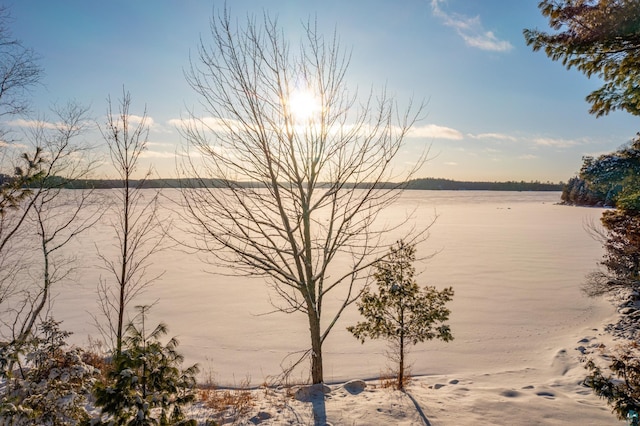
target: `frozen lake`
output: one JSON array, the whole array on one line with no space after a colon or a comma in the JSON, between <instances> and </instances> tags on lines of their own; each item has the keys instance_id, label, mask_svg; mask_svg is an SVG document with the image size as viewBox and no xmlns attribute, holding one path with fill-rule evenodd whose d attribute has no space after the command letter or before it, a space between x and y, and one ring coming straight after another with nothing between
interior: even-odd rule
<instances>
[{"instance_id":1,"label":"frozen lake","mask_svg":"<svg viewBox=\"0 0 640 426\"><path fill-rule=\"evenodd\" d=\"M421 273L417 280L421 285L452 286L455 292L450 323L455 340L449 343L427 342L414 348L410 355L413 374L449 374L473 370L490 371L523 365L535 367L549 362L547 354L580 331L600 324L613 310L606 301L585 298L579 290L585 274L594 269L602 254L601 244L592 239L584 227L590 222L597 223L602 210L555 205L561 196L556 192L409 191L384 213L384 219L402 218L415 208L416 224L428 225L438 215L427 240L418 247L418 256L438 252L434 257L415 266ZM307 318L302 314L270 314L269 289L261 280L216 275L196 256L174 249L156 254L149 274L165 271L165 275L137 300L137 304L148 304L158 300L150 316L152 322L163 321L169 325L169 335L178 337L187 363L199 362L205 375L212 371L221 383L234 384L249 376L254 385L280 373L288 355L308 348ZM96 312L96 284L101 273L94 243L106 248L115 241L114 231L103 224L83 236L72 249L83 255L78 284L67 284L58 290L53 306L54 318L64 320L63 328L74 332L73 342L83 343L96 334L89 312ZM325 380L330 382L356 377L364 378L377 377L386 367L384 343L368 342L362 345L344 329L360 319L353 305L341 318L324 345ZM306 364L294 374L294 379L307 379Z\"/></svg>"}]
</instances>

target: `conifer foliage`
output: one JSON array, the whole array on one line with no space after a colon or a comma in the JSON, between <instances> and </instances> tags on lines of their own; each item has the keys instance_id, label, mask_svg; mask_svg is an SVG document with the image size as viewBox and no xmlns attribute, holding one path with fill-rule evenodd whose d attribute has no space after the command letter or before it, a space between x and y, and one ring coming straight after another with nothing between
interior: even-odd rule
<instances>
[{"instance_id":1,"label":"conifer foliage","mask_svg":"<svg viewBox=\"0 0 640 426\"><path fill-rule=\"evenodd\" d=\"M107 374L107 380L97 384L95 392L97 406L101 407L103 416L107 419L104 424L127 425L188 425L196 423L184 418L182 407L194 401L196 381L195 377L198 372L197 364L184 370L180 368L184 357L177 352L178 341L173 337L164 345L160 340L167 332L167 326L161 323L150 332L147 331L145 322L149 306L141 306L139 318L129 323L121 352L116 352L113 362L113 369Z\"/></svg>"},{"instance_id":2,"label":"conifer foliage","mask_svg":"<svg viewBox=\"0 0 640 426\"><path fill-rule=\"evenodd\" d=\"M636 193L620 200L618 209L605 211L602 216L601 221L605 231L601 235L605 252L603 259L599 264L605 268L596 271L588 275L584 288L588 295L593 296L608 294L614 294L621 289L633 292L640 290L640 210L624 207L635 207L636 204L640 204L640 196Z\"/></svg>"},{"instance_id":3,"label":"conifer foliage","mask_svg":"<svg viewBox=\"0 0 640 426\"><path fill-rule=\"evenodd\" d=\"M548 19L549 26L556 32L549 33L537 30L525 29L524 36L527 43L536 51L542 49L553 61L560 61L568 68L574 67L589 77L597 76L604 82L603 86L589 94L586 99L591 105L591 113L599 117L615 110L624 110L634 115L640 115L640 92L637 85L640 79L640 3L636 0L543 0L538 4L542 15Z\"/></svg>"},{"instance_id":4,"label":"conifer foliage","mask_svg":"<svg viewBox=\"0 0 640 426\"><path fill-rule=\"evenodd\" d=\"M15 371L9 371L5 369L9 362L0 363L4 366L2 372L4 384L0 393L0 425L65 425L80 424L89 421L90 416L86 409L87 402L91 397L91 390L99 371L93 366L86 362L86 353L78 348L67 348L66 339L71 333L61 330L57 321L49 317L38 327L39 335L34 336L26 343L12 349L23 350L26 354L14 353L15 360L21 367ZM13 348L3 347L4 352Z\"/></svg>"},{"instance_id":5,"label":"conifer foliage","mask_svg":"<svg viewBox=\"0 0 640 426\"><path fill-rule=\"evenodd\" d=\"M583 384L592 388L595 394L606 400L618 418L622 420L626 418L632 420L630 414L640 412L640 358L638 354L640 348L637 342L630 342L616 348L613 353L608 354L610 362L608 366L608 373L595 363L593 359L588 360L585 366L590 372ZM629 424L637 424L637 418L635 423L630 422Z\"/></svg>"},{"instance_id":6,"label":"conifer foliage","mask_svg":"<svg viewBox=\"0 0 640 426\"><path fill-rule=\"evenodd\" d=\"M449 325L444 323L449 319L450 310L444 305L451 300L454 293L451 287L438 291L434 286L419 287L415 279L415 246L399 241L390 251L388 257L375 265L374 277L379 292L374 293L367 289L363 293L361 299L357 304L359 311L366 320L346 329L363 343L366 338L376 339L383 338L392 345L391 359L398 362L397 377L397 388L401 391L404 387L406 366L405 361L407 347L427 340L438 339L448 342L453 339Z\"/></svg>"}]
</instances>

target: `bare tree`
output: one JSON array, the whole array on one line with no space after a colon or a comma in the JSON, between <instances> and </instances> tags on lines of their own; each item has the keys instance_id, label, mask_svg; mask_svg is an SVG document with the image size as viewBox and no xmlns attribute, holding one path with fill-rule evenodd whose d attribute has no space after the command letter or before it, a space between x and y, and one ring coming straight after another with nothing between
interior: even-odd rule
<instances>
[{"instance_id":1,"label":"bare tree","mask_svg":"<svg viewBox=\"0 0 640 426\"><path fill-rule=\"evenodd\" d=\"M87 109L70 102L66 107L57 110L58 122L51 132L47 132L43 122L37 129L35 140L41 146L47 166L44 176L36 190L41 194L33 205L31 217L39 242L42 258L42 282L36 295L29 303L28 315L16 339L23 342L31 333L36 322L46 305L50 302L51 288L55 283L67 279L75 269L75 257L61 254L61 249L80 234L93 226L99 218L100 210L92 199L93 191L89 189L68 190L76 180L86 178L93 168L95 164L87 154L89 148L83 144L77 144L73 141L83 132L87 122L86 115Z\"/></svg>"},{"instance_id":2,"label":"bare tree","mask_svg":"<svg viewBox=\"0 0 640 426\"><path fill-rule=\"evenodd\" d=\"M127 321L125 317L129 303L162 274L149 277L147 271L151 255L159 250L164 233L158 233L157 212L158 192L144 192L143 187L146 180L151 173L151 169L142 172L142 177L133 180L139 170L139 160L147 145L149 128L146 109L141 116L130 115L131 99L130 94L123 89L123 96L119 103L119 110L114 112L111 98L108 98L107 123L101 129L102 135L108 145L113 166L120 179L121 186L114 194L117 208L112 226L118 239L118 255L116 259L111 259L100 253L105 268L115 281L114 283L102 278L98 288L100 310L107 324L102 323L95 317L96 323L105 338L111 340L117 353L121 352L124 329Z\"/></svg>"},{"instance_id":3,"label":"bare tree","mask_svg":"<svg viewBox=\"0 0 640 426\"><path fill-rule=\"evenodd\" d=\"M11 17L7 6L0 6L0 116L24 114L29 108L29 99L28 95L29 89L38 83L42 75L42 70L37 63L37 55L30 49L24 46L19 40L15 39L8 28ZM5 132L1 132L0 137L4 136Z\"/></svg>"},{"instance_id":4,"label":"bare tree","mask_svg":"<svg viewBox=\"0 0 640 426\"><path fill-rule=\"evenodd\" d=\"M41 119L32 130L29 138L40 154L39 179L31 183L31 191L21 208L26 214L25 224L20 231L22 246L29 245L27 249L33 255L27 259L17 259L13 267L2 271L3 294L9 296L2 301L5 324L9 325L11 335L10 348L17 354L32 335L36 326L51 305L53 288L57 283L69 280L76 267L75 258L64 253L61 249L97 222L100 210L91 199L92 190L69 190L75 180L87 177L94 165L88 153L89 148L82 142L77 142L78 137L85 131L87 109L74 103L55 109L56 117L55 124ZM11 252L17 247L13 243ZM6 262L6 255L1 259Z\"/></svg>"},{"instance_id":5,"label":"bare tree","mask_svg":"<svg viewBox=\"0 0 640 426\"><path fill-rule=\"evenodd\" d=\"M62 187L84 175L91 167L83 154L85 149L75 142L83 130L86 109L72 102L55 110L57 123L49 123L41 119L27 138L32 142L33 150L31 154L24 153L17 159L12 158L11 142L8 138L9 129L0 128L0 228L0 308L3 323L9 326L13 345L18 349L30 335L36 322L51 299L51 286L66 274L70 265L53 255L92 222L79 214L86 207L87 199L83 192L77 204L71 203L67 194L62 194ZM43 71L37 63L37 55L12 36L9 26L11 18L8 7L0 6L0 117L7 118L26 114L30 108L29 92L40 80ZM34 245L41 248L41 257L34 254ZM29 252L34 256L26 258L21 257Z\"/></svg>"},{"instance_id":6,"label":"bare tree","mask_svg":"<svg viewBox=\"0 0 640 426\"><path fill-rule=\"evenodd\" d=\"M275 307L283 312L301 312L307 317L310 335L311 378L314 384L323 382L322 345L344 310L358 298L368 268L386 255L388 244L385 235L394 228L375 223L380 212L400 197L404 183L423 162L421 157L410 171L394 172L393 163L409 130L421 113L422 105L402 112L388 93L370 94L360 103L356 94L346 90L346 74L351 55L344 53L336 36L326 39L319 34L315 24L303 25L304 35L295 54L275 19L265 15L261 22L248 17L244 27L235 26L226 10L213 17L211 24L211 45L200 42L197 58L187 73L188 82L199 96L207 117L200 117L192 110L182 130L189 147L181 172L194 187L183 189L184 206L191 220L193 241L186 243L211 255L211 262L230 268L233 274L264 277L281 300ZM325 305L325 297L331 293L339 299L337 306ZM408 243L420 238L423 232L416 231L404 237ZM347 268L335 266L337 259L350 259Z\"/></svg>"},{"instance_id":7,"label":"bare tree","mask_svg":"<svg viewBox=\"0 0 640 426\"><path fill-rule=\"evenodd\" d=\"M29 90L39 83L42 74L42 70L37 63L37 57L35 53L13 37L9 28L11 17L9 9L4 6L0 6L0 116L5 118L26 113L29 108ZM3 168L0 178L0 254L23 224L30 209L30 203L25 209L23 203L33 193L29 187L33 182L41 178L40 167L42 163L41 152L37 148L33 154L22 154L16 162L7 151L9 129L0 127L0 164ZM11 170L5 170L8 165ZM30 197L31 202L35 199Z\"/></svg>"}]
</instances>

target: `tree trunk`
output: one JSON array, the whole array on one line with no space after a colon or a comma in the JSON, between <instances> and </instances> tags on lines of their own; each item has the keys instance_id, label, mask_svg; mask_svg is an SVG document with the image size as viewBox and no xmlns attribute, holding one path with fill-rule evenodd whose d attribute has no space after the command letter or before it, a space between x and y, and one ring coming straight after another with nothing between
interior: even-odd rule
<instances>
[{"instance_id":1,"label":"tree trunk","mask_svg":"<svg viewBox=\"0 0 640 426\"><path fill-rule=\"evenodd\" d=\"M398 390L403 390L404 386L403 384L404 380L404 332L401 332L400 336L399 351L399 365L398 378L398 382L397 386Z\"/></svg>"},{"instance_id":2,"label":"tree trunk","mask_svg":"<svg viewBox=\"0 0 640 426\"><path fill-rule=\"evenodd\" d=\"M399 326L400 330L399 337L399 366L398 377L397 390L404 390L404 366L405 344L404 340L405 334L404 311L405 303L404 297L402 297L404 294L402 292L399 306ZM401 272L402 270L402 263L401 266ZM402 277L404 274L402 271Z\"/></svg>"},{"instance_id":3,"label":"tree trunk","mask_svg":"<svg viewBox=\"0 0 640 426\"><path fill-rule=\"evenodd\" d=\"M129 173L127 167L124 181L123 212L123 222L121 256L121 269L119 279L118 321L116 336L116 353L120 354L122 350L123 333L124 325L124 315L126 300L125 294L129 281L127 277L128 273L128 265L129 249L128 245L130 232L129 225L130 193Z\"/></svg>"},{"instance_id":4,"label":"tree trunk","mask_svg":"<svg viewBox=\"0 0 640 426\"><path fill-rule=\"evenodd\" d=\"M314 384L323 383L323 373L322 350L322 346L320 330L320 321L314 310L310 309L308 314L310 331L312 348L311 357L311 369L312 383Z\"/></svg>"}]
</instances>

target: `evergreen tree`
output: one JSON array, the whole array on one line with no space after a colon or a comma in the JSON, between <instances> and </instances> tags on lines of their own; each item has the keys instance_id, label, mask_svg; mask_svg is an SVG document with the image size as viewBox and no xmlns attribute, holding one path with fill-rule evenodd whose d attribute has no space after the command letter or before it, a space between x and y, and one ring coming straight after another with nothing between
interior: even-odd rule
<instances>
[{"instance_id":1,"label":"evergreen tree","mask_svg":"<svg viewBox=\"0 0 640 426\"><path fill-rule=\"evenodd\" d=\"M19 355L22 375L18 374L14 377L11 371L4 371L5 382L0 393L0 425L73 425L88 421L89 417L86 406L91 394L91 390L99 371L93 366L85 362L85 352L78 348L65 349L66 339L71 333L59 329L59 322L47 318L39 327L40 335L32 337L27 343L19 346L19 350L25 350L26 356L15 352L16 360ZM10 346L4 346L3 351L11 350Z\"/></svg>"},{"instance_id":2,"label":"evergreen tree","mask_svg":"<svg viewBox=\"0 0 640 426\"><path fill-rule=\"evenodd\" d=\"M607 400L619 420L627 419L632 420L631 414L640 412L640 357L638 357L639 347L637 342L630 342L617 348L615 352L609 355L610 362L608 366L610 373L604 373L600 367L592 360L587 361L586 368L591 372L584 381L585 385L591 387L596 395ZM638 425L637 417L634 424L631 420L629 424Z\"/></svg>"},{"instance_id":3,"label":"evergreen tree","mask_svg":"<svg viewBox=\"0 0 640 426\"><path fill-rule=\"evenodd\" d=\"M450 310L444 305L452 300L453 292L451 287L438 291L433 285L420 289L414 277L415 246L399 241L390 251L388 257L376 264L374 276L378 289L378 293L373 293L366 289L357 305L360 313L366 320L346 329L363 343L366 338L376 339L383 338L392 344L391 357L398 362L397 377L397 389L404 389L405 373L405 357L408 346L436 338L446 342L453 339L449 325L444 323L449 319Z\"/></svg>"},{"instance_id":4,"label":"evergreen tree","mask_svg":"<svg viewBox=\"0 0 640 426\"><path fill-rule=\"evenodd\" d=\"M536 51L542 49L554 61L559 60L568 68L575 67L589 77L596 76L604 81L603 86L589 94L586 99L592 104L590 112L599 117L615 110L624 110L635 115L640 115L640 3L636 0L542 0L539 5L542 15L548 18L550 27L558 32L552 33L529 29L524 30L525 41Z\"/></svg>"},{"instance_id":5,"label":"evergreen tree","mask_svg":"<svg viewBox=\"0 0 640 426\"><path fill-rule=\"evenodd\" d=\"M640 287L640 220L639 197L636 183L632 183L622 190L616 210L604 211L601 221L606 231L603 235L605 254L601 263L605 270L592 273L587 280L586 289L592 295L612 293L621 288L637 291ZM608 372L603 372L603 368L592 359L587 359L586 368L590 371L584 383L593 389L595 394L607 400L620 420L628 416L631 424L637 424L637 418L632 421L632 417L640 411L640 361L638 342L632 341L618 346L613 352L606 354L609 360Z\"/></svg>"},{"instance_id":6,"label":"evergreen tree","mask_svg":"<svg viewBox=\"0 0 640 426\"><path fill-rule=\"evenodd\" d=\"M619 209L604 212L601 220L604 226L607 230L607 238L604 245L606 251L602 263L613 276L631 286L637 287L640 282L640 212L632 212Z\"/></svg>"},{"instance_id":7,"label":"evergreen tree","mask_svg":"<svg viewBox=\"0 0 640 426\"><path fill-rule=\"evenodd\" d=\"M525 40L536 51L542 48L552 60L559 60L568 68L575 67L589 77L595 76L604 81L603 85L588 95L586 99L591 105L590 112L598 117L616 110L624 110L634 115L640 115L640 3L636 0L542 0L538 6L555 33L524 29ZM629 146L598 158L586 157L579 176L586 181L590 190L606 205L616 205L617 211L606 211L601 219L606 232L595 231L603 237L606 254L601 264L606 269L590 274L586 284L586 291L592 295L605 294L621 287L637 289L640 254L640 186L638 179L640 172L640 138L637 137ZM637 345L630 344L620 348L618 353L611 356L610 375L606 377L592 359L587 362L587 367L591 372L585 383L594 389L596 394L607 399L621 420L632 410L637 411L640 407L638 403L640 386ZM579 190L573 195L584 200L587 194L580 196Z\"/></svg>"},{"instance_id":8,"label":"evergreen tree","mask_svg":"<svg viewBox=\"0 0 640 426\"><path fill-rule=\"evenodd\" d=\"M195 377L199 368L195 365L183 370L179 368L184 359L177 351L178 342L174 337L164 344L158 339L167 334L167 326L161 323L148 333L145 322L148 310L148 306L141 306L138 321L131 321L127 327L122 350L115 353L112 370L108 373L107 380L98 383L95 390L96 405L102 409L102 414L107 416L105 424L126 425L188 425L196 423L185 419L181 408L195 399L194 391L196 383ZM151 410L159 407L159 413L153 414Z\"/></svg>"},{"instance_id":9,"label":"evergreen tree","mask_svg":"<svg viewBox=\"0 0 640 426\"><path fill-rule=\"evenodd\" d=\"M594 205L615 206L630 210L640 210L640 204L634 204L640 195L640 135L636 135L635 138L615 151L595 157L587 156L583 157L583 164L579 172L579 176L571 178L563 189L562 200L567 203L579 205Z\"/></svg>"}]
</instances>

